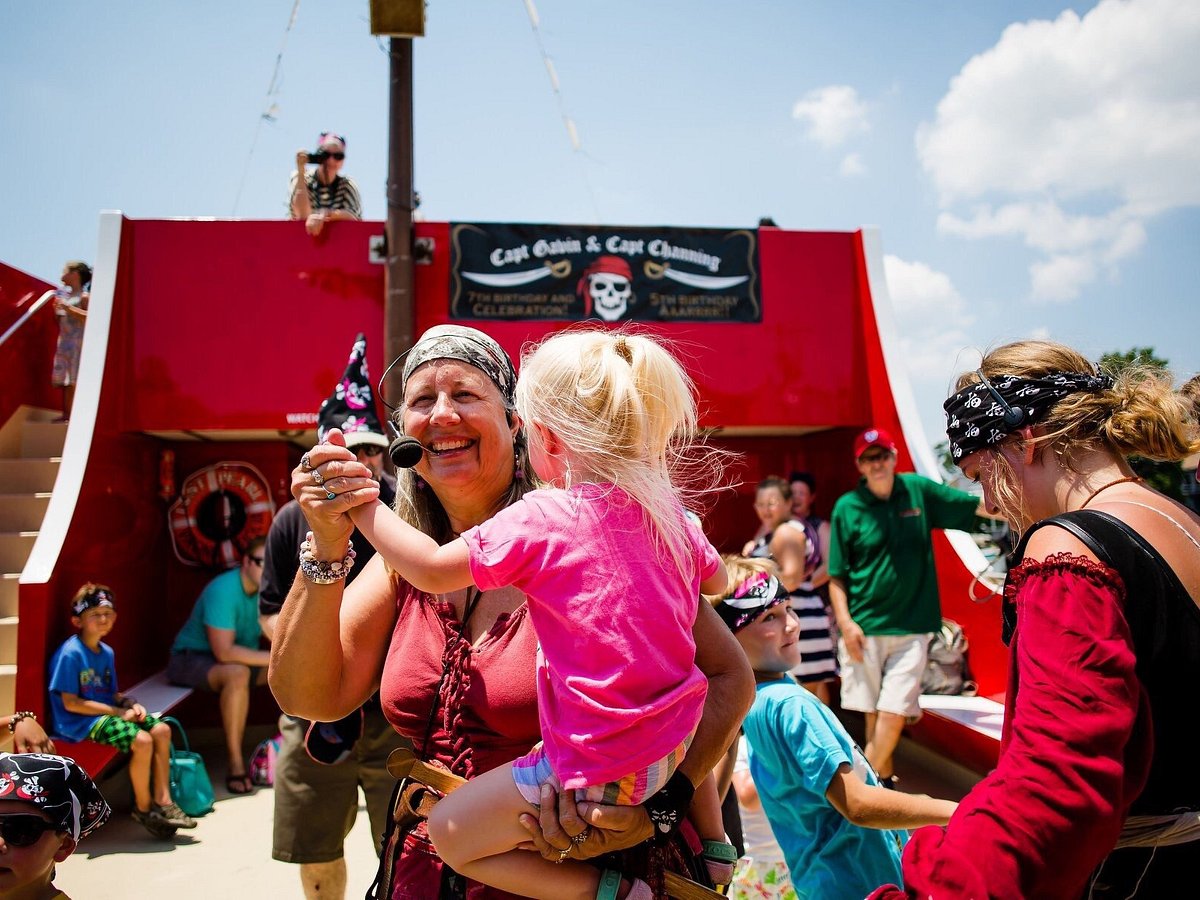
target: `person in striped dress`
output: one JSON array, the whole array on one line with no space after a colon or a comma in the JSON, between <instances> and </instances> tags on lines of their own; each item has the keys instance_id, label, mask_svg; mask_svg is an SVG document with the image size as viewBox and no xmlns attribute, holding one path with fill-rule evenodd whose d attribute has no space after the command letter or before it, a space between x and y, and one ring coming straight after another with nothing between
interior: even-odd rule
<instances>
[{"instance_id":1,"label":"person in striped dress","mask_svg":"<svg viewBox=\"0 0 1200 900\"><path fill-rule=\"evenodd\" d=\"M791 605L800 621L800 640L801 661L791 672L804 686L825 703L829 702L829 684L837 675L837 659L824 599L812 583L812 573L821 566L823 559L818 530L793 517L791 485L781 477L771 476L759 483L756 492L755 509L764 528L746 554L752 557L773 559L781 569L783 586L789 591Z\"/></svg>"},{"instance_id":2,"label":"person in striped dress","mask_svg":"<svg viewBox=\"0 0 1200 900\"><path fill-rule=\"evenodd\" d=\"M361 201L358 189L353 180L340 174L345 159L346 142L344 137L330 132L324 132L319 135L316 154L303 149L296 153L296 170L292 175L289 187L289 218L304 221L307 232L314 237L320 234L326 222L336 220L360 220L362 216ZM309 173L306 168L311 163L316 163L316 169Z\"/></svg>"}]
</instances>

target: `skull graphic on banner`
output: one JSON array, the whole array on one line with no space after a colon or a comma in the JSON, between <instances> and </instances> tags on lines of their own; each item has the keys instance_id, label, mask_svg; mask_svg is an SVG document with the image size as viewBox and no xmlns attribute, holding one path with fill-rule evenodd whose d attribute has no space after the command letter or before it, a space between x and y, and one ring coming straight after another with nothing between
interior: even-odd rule
<instances>
[{"instance_id":1,"label":"skull graphic on banner","mask_svg":"<svg viewBox=\"0 0 1200 900\"><path fill-rule=\"evenodd\" d=\"M632 271L627 261L618 256L600 256L583 271L577 286L577 294L586 295L585 315L594 314L606 322L616 322L628 314L630 306L636 301L632 289Z\"/></svg>"}]
</instances>

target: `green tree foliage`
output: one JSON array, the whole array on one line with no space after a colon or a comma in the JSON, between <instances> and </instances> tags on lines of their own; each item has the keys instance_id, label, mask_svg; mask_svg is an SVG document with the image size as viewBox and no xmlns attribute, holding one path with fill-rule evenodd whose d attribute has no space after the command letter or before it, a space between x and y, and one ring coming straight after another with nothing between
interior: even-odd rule
<instances>
[{"instance_id":1,"label":"green tree foliage","mask_svg":"<svg viewBox=\"0 0 1200 900\"><path fill-rule=\"evenodd\" d=\"M1143 365L1162 370L1169 368L1169 362L1165 359L1157 356L1152 347L1134 347L1125 352L1111 351L1102 355L1100 362L1101 369L1115 375L1132 365Z\"/></svg>"},{"instance_id":2,"label":"green tree foliage","mask_svg":"<svg viewBox=\"0 0 1200 900\"><path fill-rule=\"evenodd\" d=\"M1176 461L1159 461L1132 455L1127 459L1132 469L1145 480L1148 485L1164 494L1177 500L1183 501L1181 487L1183 472L1181 464ZM1112 351L1104 354L1100 360L1100 368L1114 376L1133 365L1141 365L1163 370L1169 369L1169 361L1156 355L1152 347L1133 347L1128 352Z\"/></svg>"}]
</instances>

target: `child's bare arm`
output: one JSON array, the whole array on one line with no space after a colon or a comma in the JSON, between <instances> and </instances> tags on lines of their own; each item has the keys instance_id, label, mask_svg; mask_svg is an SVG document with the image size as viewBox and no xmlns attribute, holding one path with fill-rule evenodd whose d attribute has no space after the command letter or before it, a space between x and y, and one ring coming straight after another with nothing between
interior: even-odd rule
<instances>
[{"instance_id":1,"label":"child's bare arm","mask_svg":"<svg viewBox=\"0 0 1200 900\"><path fill-rule=\"evenodd\" d=\"M95 716L100 715L110 715L120 717L125 717L126 713L132 711L130 708L112 705L93 700L84 699L74 694L64 692L60 695L65 709L69 712L81 715Z\"/></svg>"},{"instance_id":2,"label":"child's bare arm","mask_svg":"<svg viewBox=\"0 0 1200 900\"><path fill-rule=\"evenodd\" d=\"M701 582L700 589L701 593L707 595L714 595L721 594L727 589L728 583L728 575L725 567L721 566L713 576Z\"/></svg>"},{"instance_id":3,"label":"child's bare arm","mask_svg":"<svg viewBox=\"0 0 1200 900\"><path fill-rule=\"evenodd\" d=\"M430 593L443 593L467 587L474 583L470 573L467 546L460 538L440 547L435 540L404 522L382 503L376 501L351 508L350 513L356 526L382 557L407 581L420 590Z\"/></svg>"},{"instance_id":4,"label":"child's bare arm","mask_svg":"<svg viewBox=\"0 0 1200 900\"><path fill-rule=\"evenodd\" d=\"M733 773L732 785L741 806L748 810L761 810L761 802L755 785L749 772L744 770Z\"/></svg>"},{"instance_id":5,"label":"child's bare arm","mask_svg":"<svg viewBox=\"0 0 1200 900\"><path fill-rule=\"evenodd\" d=\"M852 823L862 827L885 829L913 828L925 825L946 825L957 806L957 803L924 795L909 794L866 784L856 775L848 764L843 763L833 777L826 792L826 797L842 816Z\"/></svg>"}]
</instances>

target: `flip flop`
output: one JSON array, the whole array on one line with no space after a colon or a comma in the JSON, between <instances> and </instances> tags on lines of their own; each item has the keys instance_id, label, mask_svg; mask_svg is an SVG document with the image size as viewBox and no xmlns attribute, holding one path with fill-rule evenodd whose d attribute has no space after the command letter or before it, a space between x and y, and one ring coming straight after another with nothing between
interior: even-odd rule
<instances>
[{"instance_id":1,"label":"flip flop","mask_svg":"<svg viewBox=\"0 0 1200 900\"><path fill-rule=\"evenodd\" d=\"M248 774L242 774L240 775L228 775L225 780L226 787L230 794L237 795L243 795L253 793L253 784Z\"/></svg>"}]
</instances>

